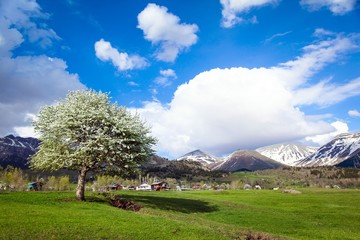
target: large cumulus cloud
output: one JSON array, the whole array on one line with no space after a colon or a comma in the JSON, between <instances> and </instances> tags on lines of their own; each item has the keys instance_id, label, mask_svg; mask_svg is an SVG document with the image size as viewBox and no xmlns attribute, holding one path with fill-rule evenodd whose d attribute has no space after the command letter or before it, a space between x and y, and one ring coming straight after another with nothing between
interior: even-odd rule
<instances>
[{"instance_id":1,"label":"large cumulus cloud","mask_svg":"<svg viewBox=\"0 0 360 240\"><path fill-rule=\"evenodd\" d=\"M339 90L332 85L331 81L313 85L309 83L311 78L327 64L334 62L347 52L357 48L356 42L351 36L343 36L341 34L325 40L319 41L304 48L304 53L293 60L281 63L274 67L249 69L242 67L235 68L215 69L200 73L187 83L178 87L170 103L165 104L155 101L145 103L144 107L136 110L153 126L153 134L160 140L156 150L174 157L198 148L217 155L222 155L238 149L250 149L279 142L298 140L310 136L329 133L335 131L335 127L320 117L308 116L300 110L304 104L319 105L333 104L344 99L360 93L359 78L343 84L342 88L350 91ZM325 90L327 94L319 101L321 95ZM315 86L321 90L313 92ZM312 93L310 98L307 93Z\"/></svg>"}]
</instances>

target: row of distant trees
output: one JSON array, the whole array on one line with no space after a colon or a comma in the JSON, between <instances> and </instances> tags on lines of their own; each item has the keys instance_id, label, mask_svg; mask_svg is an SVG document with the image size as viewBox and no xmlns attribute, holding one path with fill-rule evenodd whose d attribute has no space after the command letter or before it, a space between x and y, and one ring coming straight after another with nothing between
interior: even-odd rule
<instances>
[{"instance_id":1,"label":"row of distant trees","mask_svg":"<svg viewBox=\"0 0 360 240\"><path fill-rule=\"evenodd\" d=\"M30 190L27 185L32 182L43 182L41 191L63 191L74 190L76 184L70 180L70 176L52 176L54 175L45 176L29 177L23 170L9 166L4 169L0 169L0 191L23 191ZM97 175L94 179L86 181L85 188L90 191L101 191L114 184L115 183L125 186L139 186L140 184L145 182L150 184L159 181L159 178L147 176L131 179L124 179L117 175L113 176L107 175ZM244 185L243 181L236 180L231 183L218 183L214 181L198 181L194 182L185 180L180 180L173 178L168 178L164 179L160 179L168 183L169 187L174 190L176 190L176 186L186 186L191 187L196 186L196 189L221 189L225 190L230 189L242 189Z\"/></svg>"},{"instance_id":2,"label":"row of distant trees","mask_svg":"<svg viewBox=\"0 0 360 240\"><path fill-rule=\"evenodd\" d=\"M303 169L297 168L286 168L284 169L256 171L257 172L249 173L241 177L235 177L231 175L224 178L211 179L207 178L205 180L184 178L183 179L167 178L160 179L149 174L135 178L125 179L118 175L98 175L93 178L87 180L85 186L88 191L98 191L106 189L114 183L120 184L123 186L137 186L145 182L150 184L160 180L164 180L169 184L170 188L175 190L177 186L183 186L192 187L205 190L209 189L236 190L244 189L245 183L252 186L259 185L264 189L296 187L310 187L333 188L337 187L346 188L360 187L360 169L320 168ZM46 175L30 176L20 169L11 167L4 169L0 169L0 190L17 191L23 191L28 190L27 184L41 179L44 183L42 190L47 191L66 191L75 189L76 183L67 175L56 175L58 176Z\"/></svg>"},{"instance_id":3,"label":"row of distant trees","mask_svg":"<svg viewBox=\"0 0 360 240\"><path fill-rule=\"evenodd\" d=\"M61 191L72 190L69 176L49 176L44 179L39 177L35 178L31 178L25 173L20 169L9 166L4 169L0 169L0 190L16 191L20 191L31 190L28 188L28 184L34 182L40 182L40 181L44 183L42 190L50 190Z\"/></svg>"},{"instance_id":4,"label":"row of distant trees","mask_svg":"<svg viewBox=\"0 0 360 240\"><path fill-rule=\"evenodd\" d=\"M342 188L356 188L360 187L360 169L354 168L341 168L330 166L326 167L303 168L293 167L287 167L279 169L274 169L258 171L253 174L259 176L255 181L262 185L267 186L274 186L285 187L289 186L308 187L317 187L324 188L338 186Z\"/></svg>"},{"instance_id":5,"label":"row of distant trees","mask_svg":"<svg viewBox=\"0 0 360 240\"><path fill-rule=\"evenodd\" d=\"M46 191L66 191L75 189L76 183L72 181L68 175L62 176L44 175L30 176L21 169L10 166L4 169L0 169L0 190L17 191L23 191L30 190L27 184L34 182L42 182L42 186L41 190ZM136 186L140 184L140 181L137 179L123 179L119 176L100 175L92 179L87 181L86 185L89 190L101 188L112 185L114 183L120 183L126 186Z\"/></svg>"}]
</instances>

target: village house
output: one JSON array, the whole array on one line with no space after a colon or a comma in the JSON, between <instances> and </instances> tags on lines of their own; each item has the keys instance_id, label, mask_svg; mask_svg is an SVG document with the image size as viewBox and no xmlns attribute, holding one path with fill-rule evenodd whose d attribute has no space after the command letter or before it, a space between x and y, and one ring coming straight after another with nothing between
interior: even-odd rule
<instances>
[{"instance_id":1,"label":"village house","mask_svg":"<svg viewBox=\"0 0 360 240\"><path fill-rule=\"evenodd\" d=\"M136 190L148 191L152 190L151 187L152 186L146 183L144 183L140 185L141 186L136 187Z\"/></svg>"},{"instance_id":2,"label":"village house","mask_svg":"<svg viewBox=\"0 0 360 240\"><path fill-rule=\"evenodd\" d=\"M151 190L159 191L164 190L170 190L168 183L164 181L159 181L161 182L155 182L151 184Z\"/></svg>"}]
</instances>

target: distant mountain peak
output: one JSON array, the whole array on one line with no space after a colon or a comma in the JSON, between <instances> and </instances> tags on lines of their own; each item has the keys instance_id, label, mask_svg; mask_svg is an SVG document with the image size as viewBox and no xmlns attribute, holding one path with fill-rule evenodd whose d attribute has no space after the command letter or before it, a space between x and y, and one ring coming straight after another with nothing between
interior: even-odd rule
<instances>
[{"instance_id":1,"label":"distant mountain peak","mask_svg":"<svg viewBox=\"0 0 360 240\"><path fill-rule=\"evenodd\" d=\"M355 132L353 133L345 133L337 135L334 139L329 142L318 149L316 152L309 156L296 162L297 166L305 167L328 166L353 167L360 168L360 132Z\"/></svg>"},{"instance_id":2,"label":"distant mountain peak","mask_svg":"<svg viewBox=\"0 0 360 240\"><path fill-rule=\"evenodd\" d=\"M306 157L314 153L318 148L316 147L306 146L302 144L296 143L284 143L282 144L276 144L263 147L256 149L256 151L263 155L268 157L283 164L293 166L297 161Z\"/></svg>"},{"instance_id":3,"label":"distant mountain peak","mask_svg":"<svg viewBox=\"0 0 360 240\"><path fill-rule=\"evenodd\" d=\"M262 155L258 152L253 150L237 150L224 159L223 161L210 165L212 170L233 171L246 170L251 171L277 168L283 166L282 164Z\"/></svg>"},{"instance_id":4,"label":"distant mountain peak","mask_svg":"<svg viewBox=\"0 0 360 240\"><path fill-rule=\"evenodd\" d=\"M199 149L197 149L182 156L175 160L179 161L182 160L190 161L199 162L203 165L206 165L220 161L219 160L218 158L204 152Z\"/></svg>"}]
</instances>

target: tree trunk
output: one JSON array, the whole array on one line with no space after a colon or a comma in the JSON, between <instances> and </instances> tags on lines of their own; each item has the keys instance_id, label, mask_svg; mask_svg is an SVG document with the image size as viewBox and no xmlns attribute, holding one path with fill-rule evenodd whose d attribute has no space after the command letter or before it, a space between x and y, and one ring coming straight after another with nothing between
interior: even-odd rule
<instances>
[{"instance_id":1,"label":"tree trunk","mask_svg":"<svg viewBox=\"0 0 360 240\"><path fill-rule=\"evenodd\" d=\"M87 171L87 169L88 168L84 167L80 170L79 171L78 180L78 184L76 190L76 196L77 200L81 201L85 201L85 179Z\"/></svg>"}]
</instances>

